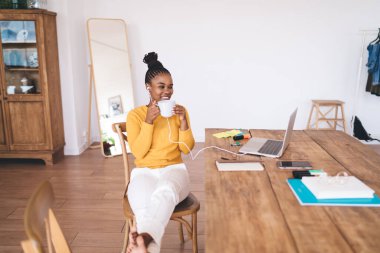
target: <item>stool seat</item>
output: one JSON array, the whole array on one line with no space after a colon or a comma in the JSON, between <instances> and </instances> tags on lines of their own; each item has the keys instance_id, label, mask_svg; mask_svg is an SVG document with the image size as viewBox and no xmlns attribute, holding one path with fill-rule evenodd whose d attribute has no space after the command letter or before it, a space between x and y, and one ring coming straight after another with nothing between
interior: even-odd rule
<instances>
[{"instance_id":1,"label":"stool seat","mask_svg":"<svg viewBox=\"0 0 380 253\"><path fill-rule=\"evenodd\" d=\"M339 100L312 100L312 106L309 117L307 125L307 129L326 130L337 130L338 126L342 128L345 133L346 131L346 123L344 115L344 107L343 109L344 102ZM329 126L327 127L320 126L320 123L324 123L324 126ZM340 117L338 117L339 110L340 108ZM314 112L316 114L313 116Z\"/></svg>"},{"instance_id":2,"label":"stool seat","mask_svg":"<svg viewBox=\"0 0 380 253\"><path fill-rule=\"evenodd\" d=\"M314 104L325 105L327 106L328 105L343 105L344 103L343 101L337 100L312 100L313 105Z\"/></svg>"}]
</instances>

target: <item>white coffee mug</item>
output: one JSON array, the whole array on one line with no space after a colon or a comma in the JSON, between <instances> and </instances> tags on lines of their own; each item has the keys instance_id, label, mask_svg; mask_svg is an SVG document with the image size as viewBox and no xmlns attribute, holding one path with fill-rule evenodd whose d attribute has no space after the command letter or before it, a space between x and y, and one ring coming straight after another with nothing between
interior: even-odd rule
<instances>
[{"instance_id":1,"label":"white coffee mug","mask_svg":"<svg viewBox=\"0 0 380 253\"><path fill-rule=\"evenodd\" d=\"M158 106L160 109L161 116L169 118L170 117L174 114L173 113L172 111L175 105L175 101L173 100L162 100L158 102Z\"/></svg>"}]
</instances>

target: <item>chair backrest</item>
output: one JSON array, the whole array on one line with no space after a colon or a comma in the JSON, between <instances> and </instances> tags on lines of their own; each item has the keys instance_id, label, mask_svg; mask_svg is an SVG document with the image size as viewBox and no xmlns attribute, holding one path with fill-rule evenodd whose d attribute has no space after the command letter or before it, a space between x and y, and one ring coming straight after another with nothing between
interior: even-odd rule
<instances>
[{"instance_id":1,"label":"chair backrest","mask_svg":"<svg viewBox=\"0 0 380 253\"><path fill-rule=\"evenodd\" d=\"M24 252L44 252L43 246L43 240L46 235L47 244L49 253L53 252L52 248L54 247L56 253L70 253L71 251L59 225L52 209L51 209L54 202L54 193L51 185L49 181L45 181L38 186L38 187L32 195L28 202L24 216L24 225L28 239L28 240L21 242Z\"/></svg>"},{"instance_id":2,"label":"chair backrest","mask_svg":"<svg viewBox=\"0 0 380 253\"><path fill-rule=\"evenodd\" d=\"M122 149L123 162L124 166L125 184L128 185L129 183L130 175L131 171L130 171L128 154L126 144L128 141L126 129L126 123L124 122L118 122L120 123L116 123L112 124L112 127L113 131L117 133L119 138Z\"/></svg>"}]
</instances>

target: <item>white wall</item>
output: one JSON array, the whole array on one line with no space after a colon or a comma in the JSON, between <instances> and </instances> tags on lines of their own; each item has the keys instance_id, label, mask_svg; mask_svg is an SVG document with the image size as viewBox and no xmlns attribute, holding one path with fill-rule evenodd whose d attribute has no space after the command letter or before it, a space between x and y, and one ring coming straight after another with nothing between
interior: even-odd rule
<instances>
[{"instance_id":1,"label":"white wall","mask_svg":"<svg viewBox=\"0 0 380 253\"><path fill-rule=\"evenodd\" d=\"M84 0L66 0L62 1L58 0L48 0L48 9L57 13L57 20L58 40L62 98L65 136L66 145L64 151L65 155L75 155L79 154L87 148L87 139L85 136L87 129L88 97L88 77L89 75L86 58L87 42L84 12Z\"/></svg>"},{"instance_id":2,"label":"white wall","mask_svg":"<svg viewBox=\"0 0 380 253\"><path fill-rule=\"evenodd\" d=\"M376 0L361 1L357 0L314 1L302 0L237 0L147 1L115 0L111 1L84 0L58 4L67 10L57 9L59 15L71 14L61 18L66 20L59 29L69 45L60 46L61 54L68 52L72 59L66 63L66 69L61 69L62 78L68 75L75 84L63 84L64 106L73 107L66 94L74 93L74 108L65 110L65 131L77 137L66 136L67 145L81 146L81 136L87 115L86 80L85 66L88 55L84 55L85 40L84 20L91 17L122 18L127 22L136 105L147 104L148 98L144 85L146 65L141 62L144 54L151 51L158 52L159 58L172 73L175 90L175 100L189 108L193 131L197 141L204 141L204 127L284 129L290 112L298 105L299 111L295 128L305 129L312 99L339 99L346 102L346 118L351 119L355 98L356 81L361 50L361 38L360 29L375 29L380 26L380 2ZM365 79L364 72L355 109L368 131L380 135L380 119L376 116L380 106L380 98L364 94ZM73 110L76 117L70 115Z\"/></svg>"},{"instance_id":3,"label":"white wall","mask_svg":"<svg viewBox=\"0 0 380 253\"><path fill-rule=\"evenodd\" d=\"M86 0L86 17L98 17L123 18L128 24L128 32L137 105L147 103L147 96L144 87L144 75L147 67L142 62L143 55L150 51L157 51L163 63L173 74L176 100L189 108L191 117L193 130L197 140L203 141L205 127L246 128L285 128L289 113L298 105L299 112L295 128L301 129L305 128L312 99L339 99L345 101L346 117L351 118L361 46L360 29L375 29L380 26L380 2L375 0L370 1L348 0L322 1L288 0L284 1L240 0L177 1L173 0L159 1L110 1ZM363 94L365 78L363 77L357 112L370 133L380 133L380 122L374 110L363 110L367 108L380 108L380 98Z\"/></svg>"}]
</instances>

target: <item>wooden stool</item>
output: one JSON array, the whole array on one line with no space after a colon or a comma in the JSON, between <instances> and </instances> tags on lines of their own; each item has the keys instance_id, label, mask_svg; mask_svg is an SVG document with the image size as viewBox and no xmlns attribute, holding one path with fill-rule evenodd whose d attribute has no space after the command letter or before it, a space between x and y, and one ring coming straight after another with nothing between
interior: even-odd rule
<instances>
[{"instance_id":1,"label":"wooden stool","mask_svg":"<svg viewBox=\"0 0 380 253\"><path fill-rule=\"evenodd\" d=\"M312 100L312 106L309 117L307 125L307 129L332 130L336 130L337 126L343 128L343 131L346 132L346 125L343 106L344 102L337 100ZM328 128L320 128L319 123L324 122L330 127ZM311 119L314 111L315 108L315 122L311 124ZM327 111L322 113L321 107L327 107ZM327 118L330 112L334 113L334 117ZM338 111L339 107L341 112L341 118L338 118ZM335 112L333 111L335 108Z\"/></svg>"}]
</instances>

